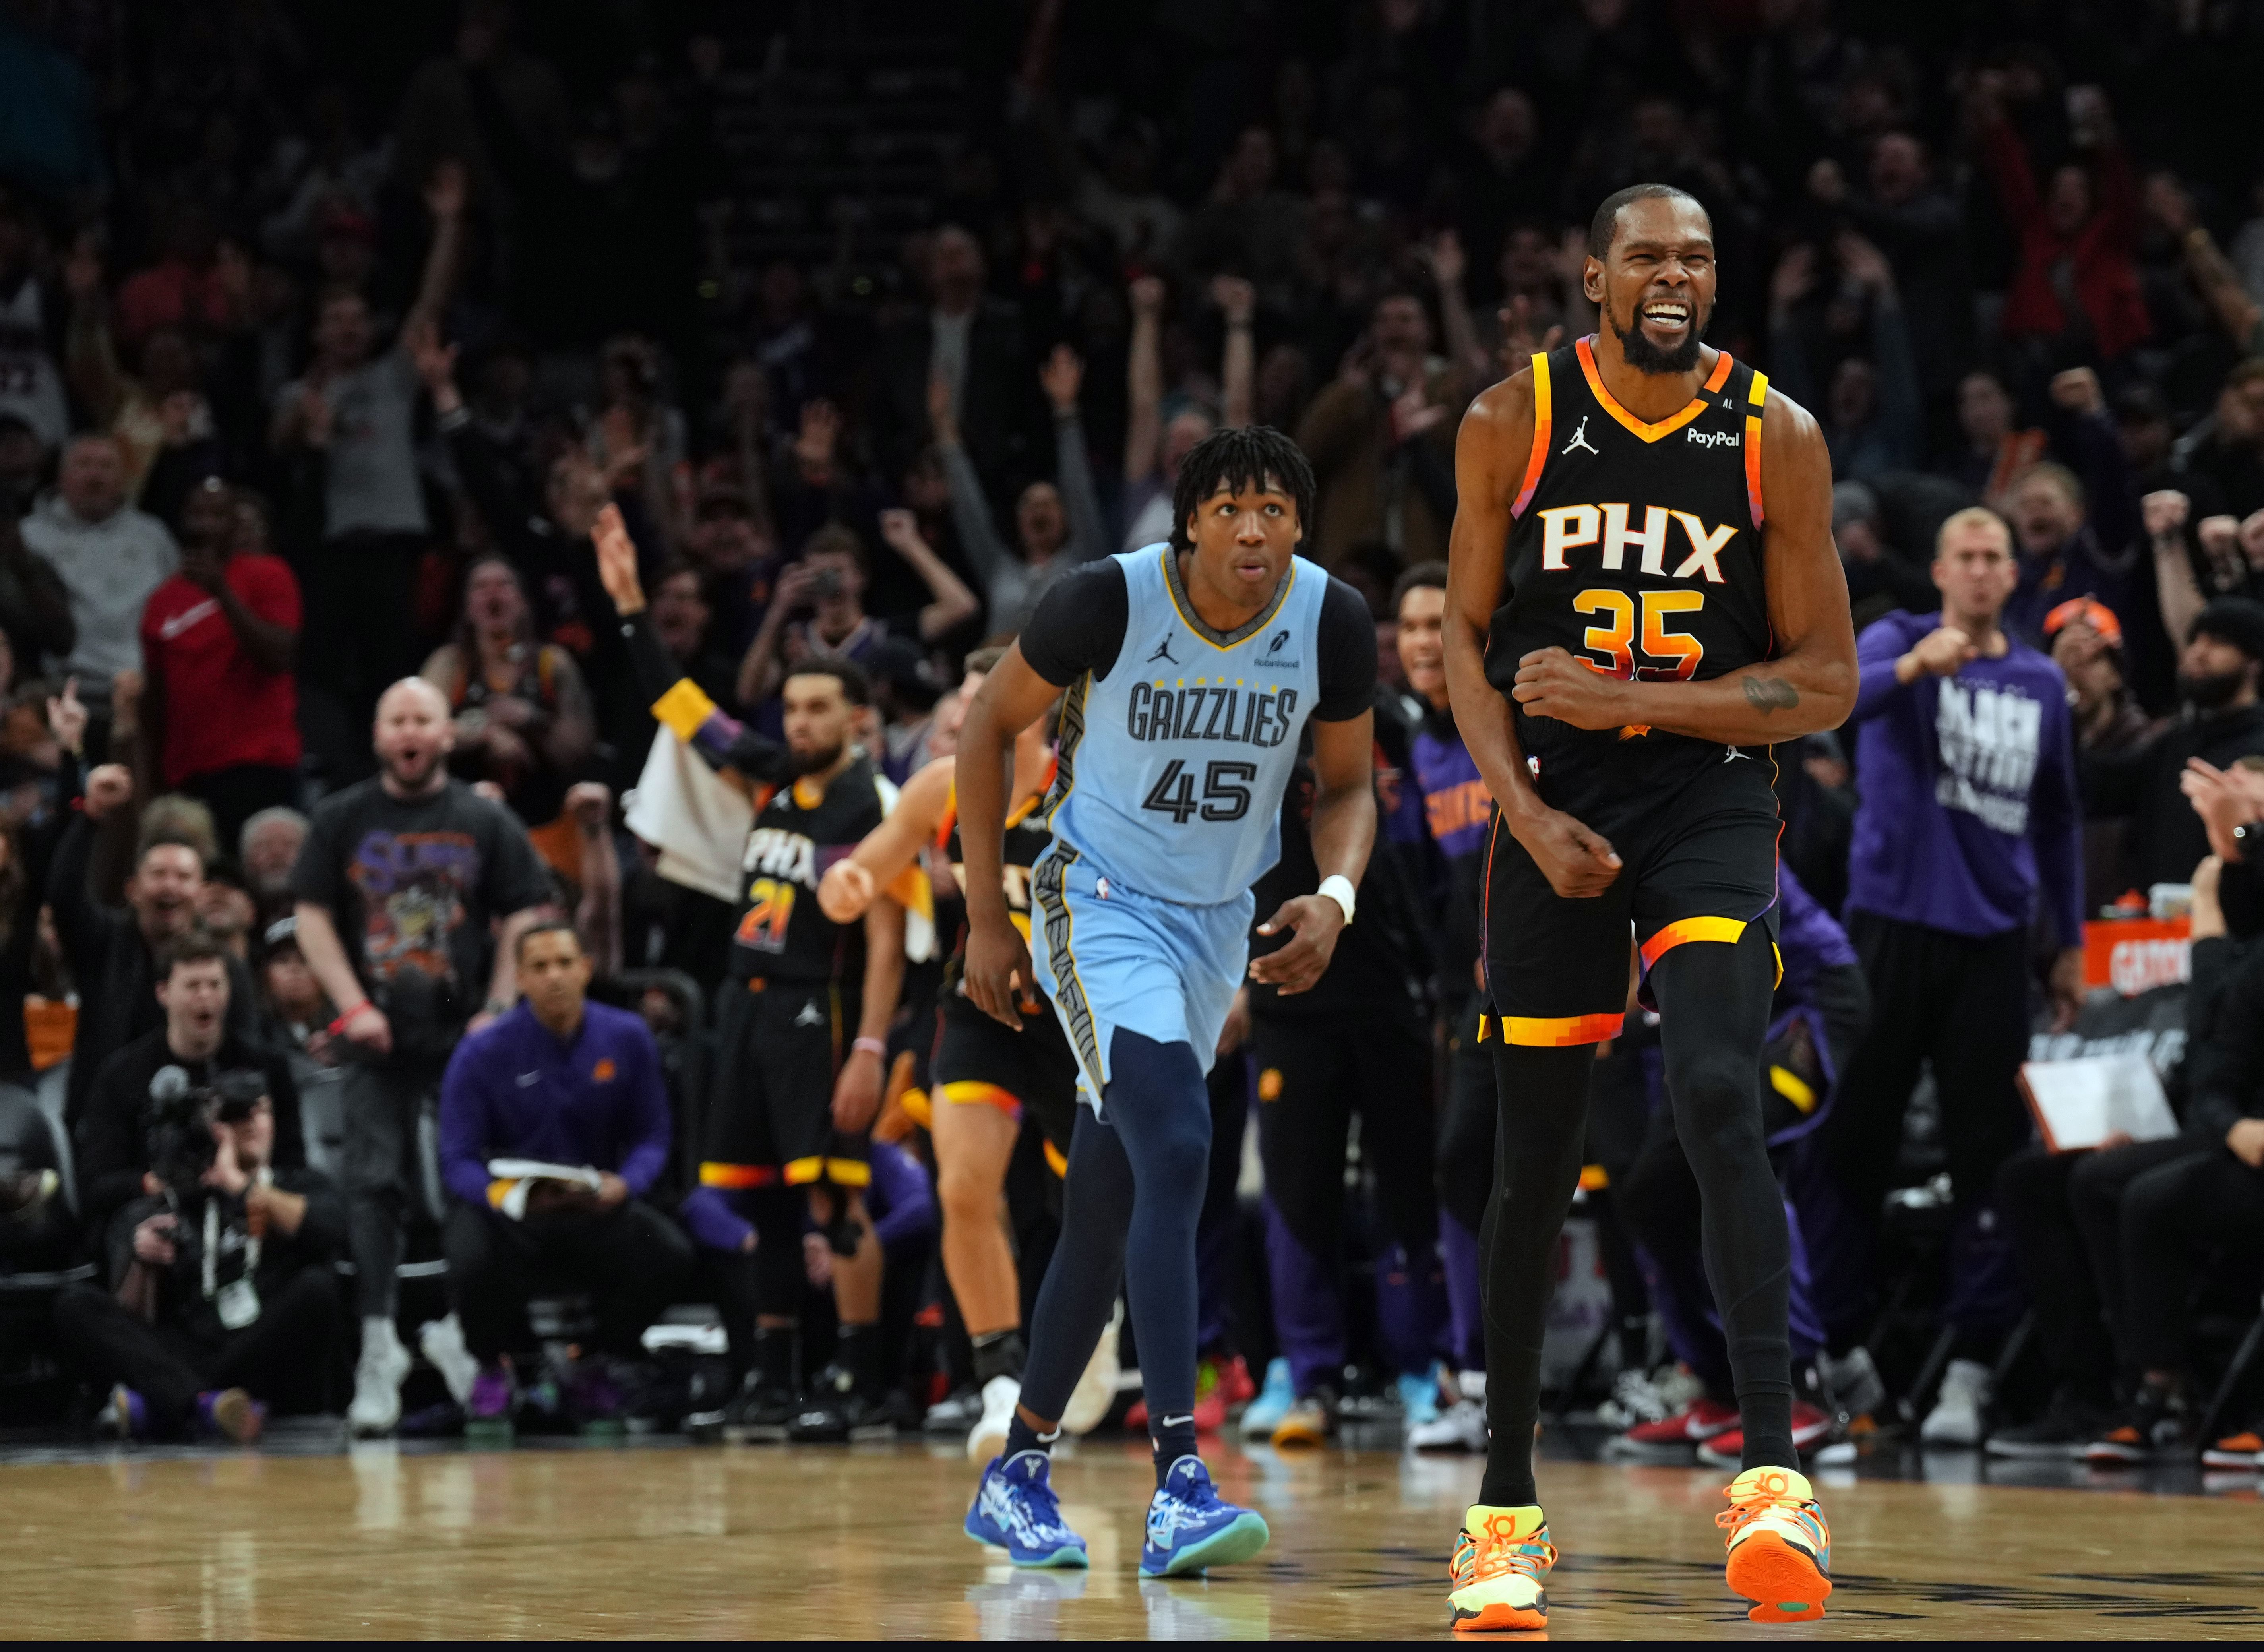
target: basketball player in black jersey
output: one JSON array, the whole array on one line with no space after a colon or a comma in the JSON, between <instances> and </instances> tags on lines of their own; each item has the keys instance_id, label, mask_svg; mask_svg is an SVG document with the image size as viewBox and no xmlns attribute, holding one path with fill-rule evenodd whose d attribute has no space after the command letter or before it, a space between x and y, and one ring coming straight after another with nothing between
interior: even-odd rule
<instances>
[{"instance_id":1,"label":"basketball player in black jersey","mask_svg":"<svg viewBox=\"0 0 2264 1652\"><path fill-rule=\"evenodd\" d=\"M655 718L721 772L744 786L776 787L762 798L742 853L738 909L718 1017L719 1051L708 1098L700 1195L730 1197L699 1212L693 1226L731 1226L751 1265L721 1268L729 1322L753 1314L754 1330L745 1384L724 1412L727 1438L835 1440L890 1431L880 1348L882 1250L862 1206L870 1176L864 1138L881 1102L887 1035L903 977L903 908L892 900L875 900L856 922L838 925L824 916L816 895L824 873L882 822L885 782L853 742L871 701L862 670L849 661L819 656L797 667L784 683L784 748L737 724L675 668L651 630L631 544L618 512L608 506L592 531L601 576L622 618L623 635ZM802 1215L804 1205L835 1250L831 1270L838 1328L835 1357L806 1399L799 1391L798 1315L803 1286Z\"/></svg>"},{"instance_id":2,"label":"basketball player in black jersey","mask_svg":"<svg viewBox=\"0 0 2264 1652\"><path fill-rule=\"evenodd\" d=\"M985 1463L1002 1448L1019 1398L1025 1351L1021 1334L1020 1282L999 1203L1026 1116L1036 1123L1058 1166L1065 1166L1076 1105L1077 1065L1058 1018L1034 1004L1018 1034L975 1007L961 990L963 932L947 965L940 994L941 1031L931 1065L930 1126L943 1220L941 1258L971 1342L983 1409L967 1441L969 1460ZM877 895L913 867L924 845L934 843L963 885L964 864L958 828L956 758L943 757L910 778L888 820L824 874L819 896L829 917L845 924L867 911ZM1013 747L1002 866L1009 917L1027 938L1031 869L1052 841L1039 811L1056 774L1046 717L1020 730ZM996 663L998 650L982 650L968 658L970 679Z\"/></svg>"},{"instance_id":3,"label":"basketball player in black jersey","mask_svg":"<svg viewBox=\"0 0 2264 1652\"><path fill-rule=\"evenodd\" d=\"M1710 221L1699 202L1675 188L1644 184L1607 198L1592 222L1583 286L1601 314L1598 334L1542 357L1477 398L1461 428L1445 646L1452 710L1498 809L1486 875L1484 963L1499 1105L1496 1182L1483 1236L1490 1446L1484 1483L1455 1547L1451 1609L1461 1628L1538 1628L1547 1620L1542 1580L1556 1555L1535 1492L1531 1459L1550 1255L1579 1176L1593 1046L1621 1030L1632 927L1646 1000L1658 1006L1674 1122L1703 1192L1705 1260L1728 1339L1745 1428L1744 1470L1729 1487L1727 1579L1758 1622L1820 1618L1829 1590L1829 1535L1790 1440L1787 1225L1762 1135L1759 1061L1776 978L1773 744L1841 724L1855 699L1855 655L1847 595L1830 532L1831 463L1817 423L1754 371L1702 342L1716 291Z\"/></svg>"}]
</instances>

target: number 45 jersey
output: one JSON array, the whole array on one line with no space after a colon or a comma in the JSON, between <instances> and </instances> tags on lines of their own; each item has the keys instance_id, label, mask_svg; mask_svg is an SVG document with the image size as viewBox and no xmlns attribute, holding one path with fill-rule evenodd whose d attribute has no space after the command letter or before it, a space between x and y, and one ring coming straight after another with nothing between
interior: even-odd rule
<instances>
[{"instance_id":1,"label":"number 45 jersey","mask_svg":"<svg viewBox=\"0 0 2264 1652\"><path fill-rule=\"evenodd\" d=\"M1587 338L1532 360L1535 431L1506 549L1506 601L1493 618L1486 656L1488 681L1507 696L1524 654L1556 646L1593 670L1624 679L1705 680L1773 656L1762 554L1761 433L1767 377L1719 352L1695 398L1667 419L1649 424L1622 409L1603 384ZM1707 764L1739 760L1719 745L1642 727L1586 731L1516 708L1515 729L1544 801L1587 822L1655 804ZM1767 748L1752 748L1752 769L1768 775Z\"/></svg>"},{"instance_id":2,"label":"number 45 jersey","mask_svg":"<svg viewBox=\"0 0 2264 1652\"><path fill-rule=\"evenodd\" d=\"M1099 562L1054 586L1020 640L1025 656L1040 675L1067 688L1057 742L1058 773L1045 814L1058 849L1114 888L1180 904L1204 907L1239 900L1279 857L1279 812L1307 718L1344 721L1368 708L1375 674L1374 626L1359 595L1299 556L1262 613L1230 634L1215 634L1198 618L1181 583L1177 552L1158 544Z\"/></svg>"}]
</instances>

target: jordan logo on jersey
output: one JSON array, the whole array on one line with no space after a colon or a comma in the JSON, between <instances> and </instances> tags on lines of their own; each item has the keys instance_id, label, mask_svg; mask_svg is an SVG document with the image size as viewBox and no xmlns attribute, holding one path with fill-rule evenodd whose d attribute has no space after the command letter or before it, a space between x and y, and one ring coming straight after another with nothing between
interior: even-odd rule
<instances>
[{"instance_id":1,"label":"jordan logo on jersey","mask_svg":"<svg viewBox=\"0 0 2264 1652\"><path fill-rule=\"evenodd\" d=\"M1175 664L1179 663L1169 650L1172 634L1167 633L1146 662L1151 663L1162 661Z\"/></svg>"},{"instance_id":2,"label":"jordan logo on jersey","mask_svg":"<svg viewBox=\"0 0 2264 1652\"><path fill-rule=\"evenodd\" d=\"M1577 450L1583 450L1600 457L1600 452L1586 440L1585 433L1587 420L1585 415L1580 420L1571 438L1560 452L1560 456L1568 455Z\"/></svg>"},{"instance_id":3,"label":"jordan logo on jersey","mask_svg":"<svg viewBox=\"0 0 2264 1652\"><path fill-rule=\"evenodd\" d=\"M1597 546L1602 569L1623 571L1630 551L1637 555L1640 572L1656 576L1680 578L1700 577L1711 584L1726 583L1717 558L1738 531L1734 523L1710 528L1692 513L1652 505L1644 507L1641 527L1629 527L1632 506L1622 502L1552 507L1538 512L1543 529L1542 565L1544 570L1566 571L1568 552ZM1688 550L1669 575L1665 563L1670 537L1670 521L1680 527Z\"/></svg>"}]
</instances>

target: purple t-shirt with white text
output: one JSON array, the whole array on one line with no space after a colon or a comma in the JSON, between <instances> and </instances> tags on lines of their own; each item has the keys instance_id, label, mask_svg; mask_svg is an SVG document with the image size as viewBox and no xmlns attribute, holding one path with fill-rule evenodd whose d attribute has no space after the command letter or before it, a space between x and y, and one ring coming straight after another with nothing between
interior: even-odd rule
<instances>
[{"instance_id":1,"label":"purple t-shirt with white text","mask_svg":"<svg viewBox=\"0 0 2264 1652\"><path fill-rule=\"evenodd\" d=\"M1941 622L1938 615L1895 612L1868 627L1858 641L1860 689L1854 717L1859 802L1851 851L1847 908L1978 938L2027 925L2040 909L2052 921L2060 947L2080 945L2082 917L2080 834L2072 730L2064 677L2049 657L2014 640L2002 657L1975 659L1948 678L1924 676L1905 687L1895 681L1894 662Z\"/></svg>"}]
</instances>

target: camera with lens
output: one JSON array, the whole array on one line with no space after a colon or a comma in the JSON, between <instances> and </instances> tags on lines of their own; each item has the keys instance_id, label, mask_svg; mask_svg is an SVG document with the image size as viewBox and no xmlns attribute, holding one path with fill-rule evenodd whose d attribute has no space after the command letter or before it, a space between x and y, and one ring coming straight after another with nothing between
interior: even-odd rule
<instances>
[{"instance_id":1,"label":"camera with lens","mask_svg":"<svg viewBox=\"0 0 2264 1652\"><path fill-rule=\"evenodd\" d=\"M167 1064L152 1076L145 1116L146 1154L150 1172L167 1188L170 1201L178 1206L201 1195L203 1176L214 1163L218 1148L211 1127L215 1123L236 1125L245 1121L267 1090L266 1078L259 1070L221 1070L207 1083L197 1084L182 1066Z\"/></svg>"},{"instance_id":2,"label":"camera with lens","mask_svg":"<svg viewBox=\"0 0 2264 1652\"><path fill-rule=\"evenodd\" d=\"M810 590L813 597L819 600L837 599L845 594L846 585L841 572L835 568L822 568L814 574L810 582Z\"/></svg>"}]
</instances>

